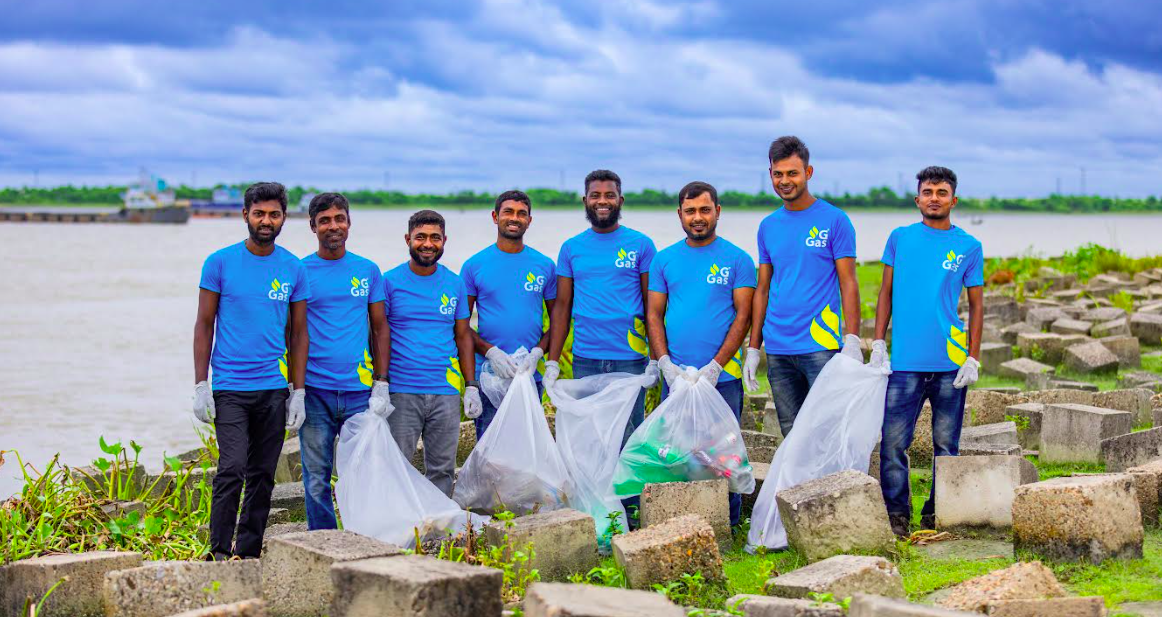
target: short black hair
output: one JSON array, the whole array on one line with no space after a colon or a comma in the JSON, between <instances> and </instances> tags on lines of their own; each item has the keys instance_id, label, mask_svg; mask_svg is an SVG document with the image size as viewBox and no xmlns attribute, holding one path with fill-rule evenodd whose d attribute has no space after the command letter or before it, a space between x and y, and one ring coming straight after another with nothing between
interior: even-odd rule
<instances>
[{"instance_id":1,"label":"short black hair","mask_svg":"<svg viewBox=\"0 0 1162 617\"><path fill-rule=\"evenodd\" d=\"M782 136L774 140L769 147L768 159L771 164L797 155L803 162L806 167L809 163L809 150L802 140L795 136Z\"/></svg>"},{"instance_id":2,"label":"short black hair","mask_svg":"<svg viewBox=\"0 0 1162 617\"><path fill-rule=\"evenodd\" d=\"M288 200L287 192L285 186L276 182L259 182L253 184L247 188L244 194L244 209L249 210L252 205L256 203L275 200L279 201L283 212L286 212Z\"/></svg>"},{"instance_id":3,"label":"short black hair","mask_svg":"<svg viewBox=\"0 0 1162 617\"><path fill-rule=\"evenodd\" d=\"M439 213L432 210L420 210L413 214L408 221L408 234L416 228L420 226L434 224L440 226L441 232L445 232L445 220Z\"/></svg>"},{"instance_id":4,"label":"short black hair","mask_svg":"<svg viewBox=\"0 0 1162 617\"><path fill-rule=\"evenodd\" d=\"M597 181L611 181L615 182L619 195L622 187L620 177L615 172L604 169L599 169L590 172L585 179L585 193L587 196L590 183Z\"/></svg>"},{"instance_id":5,"label":"short black hair","mask_svg":"<svg viewBox=\"0 0 1162 617\"><path fill-rule=\"evenodd\" d=\"M333 207L340 207L349 217L349 203L345 196L339 193L331 192L324 192L313 197L308 206L308 213L311 223L314 224L317 214Z\"/></svg>"},{"instance_id":6,"label":"short black hair","mask_svg":"<svg viewBox=\"0 0 1162 617\"><path fill-rule=\"evenodd\" d=\"M957 185L957 176L951 169L940 166L930 166L923 169L916 175L917 181L917 193L919 193L921 185L925 182L936 184L943 182L947 182L951 186L952 192L955 196Z\"/></svg>"},{"instance_id":7,"label":"short black hair","mask_svg":"<svg viewBox=\"0 0 1162 617\"><path fill-rule=\"evenodd\" d=\"M687 199L696 198L708 192L715 206L719 205L718 195L716 189L708 183L701 181L692 181L683 187L678 194L678 204L680 208Z\"/></svg>"},{"instance_id":8,"label":"short black hair","mask_svg":"<svg viewBox=\"0 0 1162 617\"><path fill-rule=\"evenodd\" d=\"M516 201L524 203L529 208L530 214L532 209L531 201L529 197L525 192L518 190L508 190L498 195L495 201L494 212L499 213L501 205L506 201Z\"/></svg>"}]
</instances>

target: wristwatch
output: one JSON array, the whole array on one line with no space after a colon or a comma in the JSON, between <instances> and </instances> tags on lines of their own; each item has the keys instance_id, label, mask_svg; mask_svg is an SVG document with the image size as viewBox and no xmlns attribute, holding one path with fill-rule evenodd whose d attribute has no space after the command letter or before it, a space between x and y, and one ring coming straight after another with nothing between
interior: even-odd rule
<instances>
[{"instance_id":1,"label":"wristwatch","mask_svg":"<svg viewBox=\"0 0 1162 617\"><path fill-rule=\"evenodd\" d=\"M478 380L473 380L466 383L466 387L475 387L479 389L480 385Z\"/></svg>"},{"instance_id":2,"label":"wristwatch","mask_svg":"<svg viewBox=\"0 0 1162 617\"><path fill-rule=\"evenodd\" d=\"M376 381L388 382L389 381L388 376L387 374L378 374L373 376L373 380Z\"/></svg>"}]
</instances>

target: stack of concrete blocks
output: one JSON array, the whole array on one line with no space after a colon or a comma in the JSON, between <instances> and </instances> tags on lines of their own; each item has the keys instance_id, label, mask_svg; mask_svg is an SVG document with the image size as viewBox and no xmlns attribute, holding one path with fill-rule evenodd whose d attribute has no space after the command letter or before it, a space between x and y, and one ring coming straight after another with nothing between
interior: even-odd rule
<instances>
[{"instance_id":1,"label":"stack of concrete blocks","mask_svg":"<svg viewBox=\"0 0 1162 617\"><path fill-rule=\"evenodd\" d=\"M335 563L378 557L396 556L402 553L396 546L348 531L334 530L318 530L281 535L268 541L263 555L262 594L268 609L276 615L317 616L327 615L332 598L331 568Z\"/></svg>"},{"instance_id":2,"label":"stack of concrete blocks","mask_svg":"<svg viewBox=\"0 0 1162 617\"><path fill-rule=\"evenodd\" d=\"M625 571L627 585L634 589L650 589L654 583L664 583L679 579L682 574L701 573L705 580L720 580L724 577L722 564L714 531L708 522L696 515L686 515L621 535L614 536L612 540L613 552L616 563Z\"/></svg>"},{"instance_id":3,"label":"stack of concrete blocks","mask_svg":"<svg viewBox=\"0 0 1162 617\"><path fill-rule=\"evenodd\" d=\"M0 569L0 615L21 615L26 602L39 602L54 585L66 578L48 597L40 609L44 615L74 615L78 617L102 617L107 613L103 590L106 573L138 567L142 565L142 555L136 552L94 551L89 553L50 555L16 561Z\"/></svg>"},{"instance_id":4,"label":"stack of concrete blocks","mask_svg":"<svg viewBox=\"0 0 1162 617\"><path fill-rule=\"evenodd\" d=\"M640 521L642 527L649 527L677 517L691 514L699 516L712 526L719 548L720 554L730 550L732 542L728 503L729 488L727 480L719 479L688 482L652 483L644 485L640 500Z\"/></svg>"}]
</instances>

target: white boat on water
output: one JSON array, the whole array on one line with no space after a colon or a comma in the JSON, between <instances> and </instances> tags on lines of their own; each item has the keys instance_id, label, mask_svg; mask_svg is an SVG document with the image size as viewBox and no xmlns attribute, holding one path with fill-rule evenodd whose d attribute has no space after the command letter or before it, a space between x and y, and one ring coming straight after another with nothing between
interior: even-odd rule
<instances>
[{"instance_id":1,"label":"white boat on water","mask_svg":"<svg viewBox=\"0 0 1162 617\"><path fill-rule=\"evenodd\" d=\"M125 208L130 209L142 209L166 207L171 207L175 205L175 192L168 187L164 179L148 173L146 170L142 169L137 182L128 186L122 197Z\"/></svg>"}]
</instances>

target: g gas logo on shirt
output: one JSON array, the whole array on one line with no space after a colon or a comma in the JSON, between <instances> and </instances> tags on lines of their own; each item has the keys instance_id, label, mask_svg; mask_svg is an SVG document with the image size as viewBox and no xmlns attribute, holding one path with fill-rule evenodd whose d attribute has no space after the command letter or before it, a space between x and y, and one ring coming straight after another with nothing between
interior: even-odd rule
<instances>
[{"instance_id":1,"label":"g gas logo on shirt","mask_svg":"<svg viewBox=\"0 0 1162 617\"><path fill-rule=\"evenodd\" d=\"M369 295L369 283L367 278L360 279L353 276L350 281L352 286L349 293L354 297L365 297Z\"/></svg>"},{"instance_id":2,"label":"g gas logo on shirt","mask_svg":"<svg viewBox=\"0 0 1162 617\"><path fill-rule=\"evenodd\" d=\"M291 284L281 283L276 277L270 284L271 290L267 292L268 299L285 302L289 300L292 288Z\"/></svg>"},{"instance_id":3,"label":"g gas logo on shirt","mask_svg":"<svg viewBox=\"0 0 1162 617\"><path fill-rule=\"evenodd\" d=\"M820 230L814 226L809 231L808 236L805 241L805 246L820 248L826 248L828 243L829 229Z\"/></svg>"},{"instance_id":4,"label":"g gas logo on shirt","mask_svg":"<svg viewBox=\"0 0 1162 617\"><path fill-rule=\"evenodd\" d=\"M706 282L709 284L714 284L729 285L730 280L731 268L729 267L724 267L720 268L717 264L713 264L710 269L710 271L706 278Z\"/></svg>"},{"instance_id":5,"label":"g gas logo on shirt","mask_svg":"<svg viewBox=\"0 0 1162 617\"><path fill-rule=\"evenodd\" d=\"M545 282L545 277L534 275L532 272L528 272L525 278L524 289L530 292L540 292L543 290Z\"/></svg>"},{"instance_id":6,"label":"g gas logo on shirt","mask_svg":"<svg viewBox=\"0 0 1162 617\"><path fill-rule=\"evenodd\" d=\"M449 298L446 294L442 294L441 299L441 305L439 309L439 313L446 315L454 315L458 300L457 296Z\"/></svg>"},{"instance_id":7,"label":"g gas logo on shirt","mask_svg":"<svg viewBox=\"0 0 1162 617\"><path fill-rule=\"evenodd\" d=\"M950 250L946 255L946 259L942 264L943 269L953 272L957 271L964 258L964 255L956 255L954 251Z\"/></svg>"},{"instance_id":8,"label":"g gas logo on shirt","mask_svg":"<svg viewBox=\"0 0 1162 617\"><path fill-rule=\"evenodd\" d=\"M632 269L636 268L637 255L637 251L626 251L623 249L619 248L617 255L619 256L615 262L615 267L622 268Z\"/></svg>"}]
</instances>

